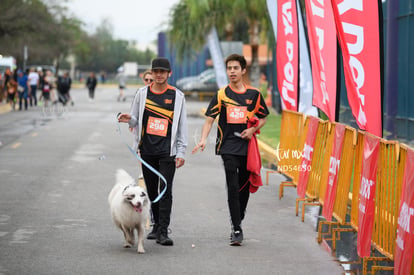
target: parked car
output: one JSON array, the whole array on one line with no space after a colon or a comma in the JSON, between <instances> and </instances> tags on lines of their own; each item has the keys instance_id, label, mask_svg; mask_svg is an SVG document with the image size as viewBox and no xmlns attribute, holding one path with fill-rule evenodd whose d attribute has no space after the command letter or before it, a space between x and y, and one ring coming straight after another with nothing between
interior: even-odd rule
<instances>
[{"instance_id":1,"label":"parked car","mask_svg":"<svg viewBox=\"0 0 414 275\"><path fill-rule=\"evenodd\" d=\"M193 76L189 76L181 78L176 81L176 85L178 88L182 88L184 84L200 79L203 79L212 75L215 75L215 73L214 69L208 69L202 72L198 75Z\"/></svg>"},{"instance_id":2,"label":"parked car","mask_svg":"<svg viewBox=\"0 0 414 275\"><path fill-rule=\"evenodd\" d=\"M177 80L176 83L176 87L183 91L184 91L184 87L187 83L191 82L196 81L198 80L198 76L187 76L189 77L184 77Z\"/></svg>"},{"instance_id":3,"label":"parked car","mask_svg":"<svg viewBox=\"0 0 414 275\"><path fill-rule=\"evenodd\" d=\"M205 71L196 76L192 76L183 78L177 80L176 85L180 90L185 91L201 91L199 92L208 91L216 91L218 90L218 86L216 82L216 78L214 69L209 69Z\"/></svg>"}]
</instances>

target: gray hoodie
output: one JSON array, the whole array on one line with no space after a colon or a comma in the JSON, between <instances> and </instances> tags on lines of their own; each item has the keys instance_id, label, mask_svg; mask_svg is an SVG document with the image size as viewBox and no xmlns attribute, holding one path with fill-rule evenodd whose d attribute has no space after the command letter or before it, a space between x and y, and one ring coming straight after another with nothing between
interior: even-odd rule
<instances>
[{"instance_id":1,"label":"gray hoodie","mask_svg":"<svg viewBox=\"0 0 414 275\"><path fill-rule=\"evenodd\" d=\"M172 127L171 138L170 156L175 156L178 158L184 158L188 141L187 118L185 99L184 94L179 90L175 88L176 92ZM134 98L130 111L131 119L128 126L132 128L137 127L135 133L133 148L136 152L137 151L141 136L142 130L142 120L145 108L147 93L148 86L145 86L138 89Z\"/></svg>"}]
</instances>

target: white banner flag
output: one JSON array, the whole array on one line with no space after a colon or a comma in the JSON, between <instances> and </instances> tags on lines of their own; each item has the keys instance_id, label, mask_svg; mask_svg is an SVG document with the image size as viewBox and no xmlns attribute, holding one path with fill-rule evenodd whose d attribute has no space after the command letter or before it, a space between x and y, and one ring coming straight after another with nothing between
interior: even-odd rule
<instances>
[{"instance_id":1,"label":"white banner flag","mask_svg":"<svg viewBox=\"0 0 414 275\"><path fill-rule=\"evenodd\" d=\"M277 40L277 0L267 0L267 7L270 18L276 42Z\"/></svg>"},{"instance_id":2,"label":"white banner flag","mask_svg":"<svg viewBox=\"0 0 414 275\"><path fill-rule=\"evenodd\" d=\"M216 29L214 28L213 27L207 37L208 45L213 64L215 71L216 77L216 81L219 88L221 88L227 85L228 83L224 59L220 45Z\"/></svg>"},{"instance_id":3,"label":"white banner flag","mask_svg":"<svg viewBox=\"0 0 414 275\"><path fill-rule=\"evenodd\" d=\"M317 108L312 105L313 91L313 87L311 67L308 46L305 34L301 9L300 2L301 1L297 0L298 21L299 37L299 56L300 54L299 62L299 89L300 93L299 100L299 112L317 117L318 117L318 113Z\"/></svg>"}]
</instances>

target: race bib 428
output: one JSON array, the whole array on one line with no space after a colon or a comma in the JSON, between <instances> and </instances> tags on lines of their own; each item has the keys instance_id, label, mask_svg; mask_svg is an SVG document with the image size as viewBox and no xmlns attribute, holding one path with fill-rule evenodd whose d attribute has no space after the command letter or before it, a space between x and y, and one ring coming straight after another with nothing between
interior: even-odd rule
<instances>
[{"instance_id":1,"label":"race bib 428","mask_svg":"<svg viewBox=\"0 0 414 275\"><path fill-rule=\"evenodd\" d=\"M228 106L227 109L227 123L236 124L243 124L247 122L247 107L245 106Z\"/></svg>"}]
</instances>

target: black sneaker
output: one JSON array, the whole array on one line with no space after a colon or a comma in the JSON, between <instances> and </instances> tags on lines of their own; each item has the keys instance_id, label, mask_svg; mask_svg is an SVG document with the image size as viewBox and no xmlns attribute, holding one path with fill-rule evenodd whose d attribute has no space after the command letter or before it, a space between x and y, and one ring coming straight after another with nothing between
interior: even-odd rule
<instances>
[{"instance_id":1,"label":"black sneaker","mask_svg":"<svg viewBox=\"0 0 414 275\"><path fill-rule=\"evenodd\" d=\"M242 244L243 238L243 234L242 230L237 230L232 233L230 243L231 246L241 246Z\"/></svg>"},{"instance_id":2,"label":"black sneaker","mask_svg":"<svg viewBox=\"0 0 414 275\"><path fill-rule=\"evenodd\" d=\"M155 240L157 237L158 224L154 224L151 232L147 235L147 239L150 240Z\"/></svg>"},{"instance_id":3,"label":"black sneaker","mask_svg":"<svg viewBox=\"0 0 414 275\"><path fill-rule=\"evenodd\" d=\"M173 241L168 236L167 230L160 227L157 233L156 243L160 244L164 246L171 246L173 245Z\"/></svg>"}]
</instances>

